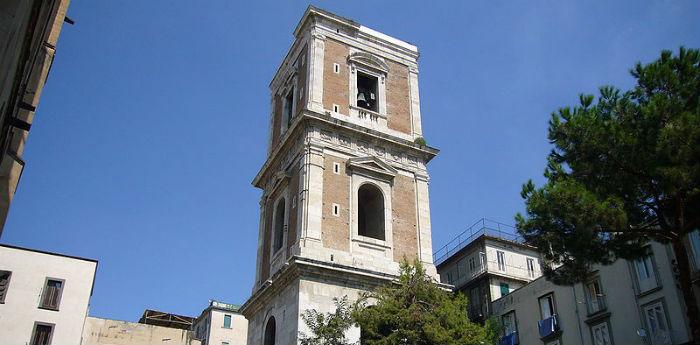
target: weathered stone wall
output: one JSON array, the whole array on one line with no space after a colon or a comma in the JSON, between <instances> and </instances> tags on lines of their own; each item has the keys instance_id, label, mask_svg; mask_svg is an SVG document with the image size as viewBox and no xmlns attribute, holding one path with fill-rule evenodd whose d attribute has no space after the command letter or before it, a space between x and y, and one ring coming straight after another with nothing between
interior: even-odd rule
<instances>
[{"instance_id":1,"label":"weathered stone wall","mask_svg":"<svg viewBox=\"0 0 700 345\"><path fill-rule=\"evenodd\" d=\"M326 154L324 161L324 183L322 222L322 239L324 247L338 250L349 251L350 229L349 198L349 187L350 179L346 172L346 159L341 158ZM333 215L333 204L339 204L339 216ZM334 173L334 163L340 164L340 174Z\"/></svg>"},{"instance_id":2,"label":"weathered stone wall","mask_svg":"<svg viewBox=\"0 0 700 345\"><path fill-rule=\"evenodd\" d=\"M193 332L186 330L122 321L98 318L94 317L86 317L81 345L160 345L164 344L173 345L202 345L199 340L194 339Z\"/></svg>"},{"instance_id":3,"label":"weathered stone wall","mask_svg":"<svg viewBox=\"0 0 700 345\"><path fill-rule=\"evenodd\" d=\"M349 110L349 74L347 62L349 51L348 47L344 44L329 38L325 41L323 83L323 108L332 110L334 104L339 105L339 113L348 114ZM334 63L340 64L340 72L335 74L334 70Z\"/></svg>"},{"instance_id":4,"label":"weathered stone wall","mask_svg":"<svg viewBox=\"0 0 700 345\"><path fill-rule=\"evenodd\" d=\"M285 283L285 287L280 290L273 291L269 299L264 302L265 307L256 311L248 320L248 335L247 344L254 345L263 344L263 336L265 331L265 327L271 317L274 317L276 328L276 345L296 345L298 337L298 322L304 322L296 316L299 314L299 284L298 280L293 280Z\"/></svg>"},{"instance_id":5,"label":"weathered stone wall","mask_svg":"<svg viewBox=\"0 0 700 345\"><path fill-rule=\"evenodd\" d=\"M410 261L417 257L419 249L418 244L416 222L415 183L413 178L398 174L394 179L394 184L392 190L393 195L392 198L393 230L394 260L400 262L404 257Z\"/></svg>"},{"instance_id":6,"label":"weathered stone wall","mask_svg":"<svg viewBox=\"0 0 700 345\"><path fill-rule=\"evenodd\" d=\"M404 65L387 60L390 69L386 81L388 128L408 134L412 133L411 126L411 112L410 108L411 102L409 88L408 67Z\"/></svg>"}]
</instances>

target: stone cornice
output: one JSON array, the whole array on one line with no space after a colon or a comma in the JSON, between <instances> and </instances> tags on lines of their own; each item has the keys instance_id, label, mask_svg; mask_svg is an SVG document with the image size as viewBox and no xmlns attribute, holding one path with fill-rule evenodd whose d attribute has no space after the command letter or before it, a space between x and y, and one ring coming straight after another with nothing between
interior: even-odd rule
<instances>
[{"instance_id":1,"label":"stone cornice","mask_svg":"<svg viewBox=\"0 0 700 345\"><path fill-rule=\"evenodd\" d=\"M358 135L374 138L421 156L425 159L426 164L439 153L438 149L426 146L421 146L412 142L369 128L350 123L333 117L328 114L323 114L307 109L303 109L294 119L291 126L269 156L251 183L256 187L263 188L260 184L263 177L276 160L280 158L280 153L285 149L289 149L292 144L290 139L296 137L294 134L304 128L307 123L323 123L339 129L346 130Z\"/></svg>"},{"instance_id":2,"label":"stone cornice","mask_svg":"<svg viewBox=\"0 0 700 345\"><path fill-rule=\"evenodd\" d=\"M298 278L322 278L328 280L335 280L345 282L351 280L359 284L363 284L366 286L375 287L397 280L398 276L340 264L321 261L297 256L293 256L275 274L256 290L254 290L252 295L239 309L242 314L248 318L252 317L258 309L271 299L278 295L280 290L288 286L289 282Z\"/></svg>"}]
</instances>

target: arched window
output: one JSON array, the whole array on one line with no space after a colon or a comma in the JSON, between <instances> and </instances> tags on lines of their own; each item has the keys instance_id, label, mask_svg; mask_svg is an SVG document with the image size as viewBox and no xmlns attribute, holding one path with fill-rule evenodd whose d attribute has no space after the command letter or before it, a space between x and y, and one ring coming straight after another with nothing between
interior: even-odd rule
<instances>
[{"instance_id":1,"label":"arched window","mask_svg":"<svg viewBox=\"0 0 700 345\"><path fill-rule=\"evenodd\" d=\"M385 222L384 199L381 190L372 184L363 184L358 191L358 235L365 236L381 240L385 240Z\"/></svg>"},{"instance_id":2,"label":"arched window","mask_svg":"<svg viewBox=\"0 0 700 345\"><path fill-rule=\"evenodd\" d=\"M276 208L275 215L274 225L273 240L273 253L275 253L281 249L283 245L284 232L285 220L285 213L286 209L285 204L285 200L281 199L278 203Z\"/></svg>"},{"instance_id":3,"label":"arched window","mask_svg":"<svg viewBox=\"0 0 700 345\"><path fill-rule=\"evenodd\" d=\"M265 329L263 345L275 345L276 329L275 317L270 317L265 327Z\"/></svg>"}]
</instances>

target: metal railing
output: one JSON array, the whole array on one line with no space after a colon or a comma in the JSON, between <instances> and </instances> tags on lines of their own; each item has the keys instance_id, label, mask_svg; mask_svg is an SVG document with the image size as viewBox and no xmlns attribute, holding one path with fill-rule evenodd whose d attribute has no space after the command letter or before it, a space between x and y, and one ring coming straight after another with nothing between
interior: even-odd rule
<instances>
[{"instance_id":1,"label":"metal railing","mask_svg":"<svg viewBox=\"0 0 700 345\"><path fill-rule=\"evenodd\" d=\"M516 230L514 226L483 218L481 218L442 247L434 252L433 256L433 260L436 265L440 264L452 255L468 245L481 235L486 235L520 243L524 242L523 238L516 234Z\"/></svg>"}]
</instances>

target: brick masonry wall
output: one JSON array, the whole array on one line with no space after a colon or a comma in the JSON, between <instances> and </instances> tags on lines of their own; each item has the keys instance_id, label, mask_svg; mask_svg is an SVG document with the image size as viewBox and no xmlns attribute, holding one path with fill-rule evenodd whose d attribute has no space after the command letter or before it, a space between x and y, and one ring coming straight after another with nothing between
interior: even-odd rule
<instances>
[{"instance_id":1,"label":"brick masonry wall","mask_svg":"<svg viewBox=\"0 0 700 345\"><path fill-rule=\"evenodd\" d=\"M393 233L394 261L400 262L405 256L409 261L416 257L419 249L418 246L416 222L415 182L413 178L401 175L397 175L394 179L394 184L392 190L392 208L393 220L392 227Z\"/></svg>"},{"instance_id":2,"label":"brick masonry wall","mask_svg":"<svg viewBox=\"0 0 700 345\"><path fill-rule=\"evenodd\" d=\"M339 112L343 114L348 114L349 110L348 106L349 100L348 89L349 91L349 80L347 60L349 53L348 47L344 44L329 38L325 42L324 56L323 89L323 108L332 110L333 103L339 105ZM340 64L340 73L335 73L333 67L334 63Z\"/></svg>"},{"instance_id":3,"label":"brick masonry wall","mask_svg":"<svg viewBox=\"0 0 700 345\"><path fill-rule=\"evenodd\" d=\"M410 134L411 130L410 95L409 90L408 67L404 65L387 60L389 67L386 83L388 128Z\"/></svg>"},{"instance_id":4,"label":"brick masonry wall","mask_svg":"<svg viewBox=\"0 0 700 345\"><path fill-rule=\"evenodd\" d=\"M346 161L347 160L326 154L324 162L323 199L322 222L322 240L324 247L338 250L349 251L350 222L349 207L349 188L350 178L346 172ZM335 203L339 205L339 216L332 215L332 204ZM333 163L340 163L340 174L333 173Z\"/></svg>"}]
</instances>

